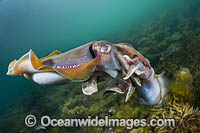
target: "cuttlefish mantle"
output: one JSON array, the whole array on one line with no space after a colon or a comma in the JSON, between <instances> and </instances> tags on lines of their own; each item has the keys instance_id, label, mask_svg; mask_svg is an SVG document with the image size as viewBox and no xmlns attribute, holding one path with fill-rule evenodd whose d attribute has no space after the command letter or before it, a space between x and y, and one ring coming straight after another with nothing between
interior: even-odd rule
<instances>
[{"instance_id":1,"label":"cuttlefish mantle","mask_svg":"<svg viewBox=\"0 0 200 133\"><path fill-rule=\"evenodd\" d=\"M97 64L98 66L98 60L91 55L89 51L90 43L65 53L62 53L58 51L55 51L46 57L39 59L31 49L27 54L26 54L19 59L20 60L15 60L10 63L8 69L7 75L11 75L13 76L18 75L22 75L23 74L27 79L31 79L37 83L40 84L57 84L62 83L68 81L72 81L76 82L88 80L95 70ZM87 50L88 47L88 52Z\"/></svg>"}]
</instances>

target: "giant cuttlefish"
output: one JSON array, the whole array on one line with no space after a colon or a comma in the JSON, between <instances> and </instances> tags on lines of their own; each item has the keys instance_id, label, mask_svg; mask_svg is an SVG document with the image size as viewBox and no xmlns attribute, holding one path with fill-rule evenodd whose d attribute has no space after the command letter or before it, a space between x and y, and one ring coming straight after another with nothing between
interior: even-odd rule
<instances>
[{"instance_id":1,"label":"giant cuttlefish","mask_svg":"<svg viewBox=\"0 0 200 133\"><path fill-rule=\"evenodd\" d=\"M135 90L138 96L144 103L152 105L160 103L166 92L165 85L162 75L156 75L153 68L151 66L149 61L145 58L136 50L129 44L126 43L112 44L106 41L93 41L71 50L64 53L62 53L59 51L55 51L46 57L39 59L32 50L17 60L12 61L9 65L7 75L24 75L27 79L32 80L37 83L43 85L54 85L65 84L71 82L82 82L82 90L85 95L90 95L98 91L97 84L100 81L105 80L108 82L106 83L104 93L111 92L117 92L122 94L127 92L126 101L131 97Z\"/></svg>"}]
</instances>

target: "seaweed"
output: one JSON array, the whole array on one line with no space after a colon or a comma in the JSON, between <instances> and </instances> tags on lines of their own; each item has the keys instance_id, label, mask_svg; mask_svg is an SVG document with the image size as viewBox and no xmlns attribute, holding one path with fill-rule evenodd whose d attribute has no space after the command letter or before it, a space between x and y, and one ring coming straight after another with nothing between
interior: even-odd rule
<instances>
[{"instance_id":1,"label":"seaweed","mask_svg":"<svg viewBox=\"0 0 200 133\"><path fill-rule=\"evenodd\" d=\"M197 100L194 98L196 98L194 89L192 85L193 78L188 68L181 68L180 70L176 72L174 81L171 83L170 88L171 93L177 97L178 98L185 100L187 102L192 102L193 100Z\"/></svg>"},{"instance_id":2,"label":"seaweed","mask_svg":"<svg viewBox=\"0 0 200 133\"><path fill-rule=\"evenodd\" d=\"M199 132L200 130L199 125L200 127L200 112L199 108L194 108L189 104L181 100L177 100L176 97L174 97L168 102L167 102L163 108L156 109L155 112L155 113L151 118L159 119L174 118L175 118L175 126L166 126L160 127L158 126L153 129L154 132Z\"/></svg>"}]
</instances>

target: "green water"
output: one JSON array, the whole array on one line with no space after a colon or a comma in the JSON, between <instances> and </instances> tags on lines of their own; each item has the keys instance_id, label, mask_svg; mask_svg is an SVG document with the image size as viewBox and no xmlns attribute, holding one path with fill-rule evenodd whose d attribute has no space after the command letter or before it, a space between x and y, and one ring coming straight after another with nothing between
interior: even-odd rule
<instances>
[{"instance_id":1,"label":"green water","mask_svg":"<svg viewBox=\"0 0 200 133\"><path fill-rule=\"evenodd\" d=\"M31 49L40 57L44 56L57 49L63 52L70 49L94 40L110 40L114 37L121 34L126 31L131 27L135 27L139 24L149 21L159 14L159 12L167 8L169 8L175 3L170 1L152 0L153 1L141 0L66 0L0 0L0 59L1 63L0 68L0 84L1 82L0 91L0 110L3 110L6 106L19 97L26 91L39 86L21 76L11 77L6 76L7 69L9 62L20 57Z\"/></svg>"},{"instance_id":2,"label":"green water","mask_svg":"<svg viewBox=\"0 0 200 133\"><path fill-rule=\"evenodd\" d=\"M33 132L63 133L70 132L117 132L173 132L200 132L199 124L200 120L200 44L200 0L179 0L175 1L169 0L0 0L0 106L0 133L13 133L18 132L22 133ZM144 57L148 59L156 74L160 74L165 71L164 77L167 88L169 92L162 100L162 104L153 106L149 106L145 104L138 98L138 94L134 93L127 103L125 101L127 93L122 94L112 93L102 95L106 87L105 82L98 82L98 92L90 96L82 94L81 83L72 83L62 86L42 86L25 79L24 76L6 76L7 69L9 62L20 57L32 49L38 57L43 57L55 50L64 52L71 49L94 40L105 40L116 43L121 42L127 42L133 45ZM55 118L69 119L72 118L85 118L97 116L104 119L105 115L110 118L147 119L157 118L161 119L168 118L176 118L176 126L152 126L145 127L137 126L130 130L125 127L77 127L56 127L50 126L45 129L38 129L40 123L39 119L46 115ZM29 128L25 125L25 117L29 114L34 114L38 121L35 127ZM136 91L141 88L137 86Z\"/></svg>"}]
</instances>

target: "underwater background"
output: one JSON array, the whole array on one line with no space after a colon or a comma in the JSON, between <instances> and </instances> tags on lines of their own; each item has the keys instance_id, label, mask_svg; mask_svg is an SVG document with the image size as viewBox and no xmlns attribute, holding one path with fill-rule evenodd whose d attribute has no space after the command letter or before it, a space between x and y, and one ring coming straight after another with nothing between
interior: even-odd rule
<instances>
[{"instance_id":1,"label":"underwater background","mask_svg":"<svg viewBox=\"0 0 200 133\"><path fill-rule=\"evenodd\" d=\"M142 132L146 131L149 132L200 132L200 112L198 108L200 104L200 18L200 0L195 0L191 1L187 0L168 1L154 0L125 0L127 1L105 0L83 0L61 0L57 1L53 0L0 0L0 59L1 63L0 68L0 132L25 132L42 132L33 128L29 128L25 126L24 121L25 116L29 114L33 114L39 117L46 115L56 118L86 118L90 115L103 117L108 114L111 118L176 118L176 127L137 127L131 130L122 127L110 128L109 129L100 127L96 128L89 127L79 128L54 128L50 127L45 130L47 132ZM76 84L72 83L62 86L40 86L24 78L23 76L11 77L6 76L7 69L9 62L20 57L31 49L40 57L46 56L54 50L58 50L64 52L94 40L106 40L112 43L127 42L131 44L149 60L157 73L161 73L165 70L165 75L169 82L169 91L168 98L162 106L150 106L142 104L135 95L130 99L128 103L124 103L125 95L116 94L103 96L101 91L91 96L82 95L81 84ZM104 83L99 83L99 88L103 88Z\"/></svg>"}]
</instances>

